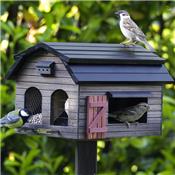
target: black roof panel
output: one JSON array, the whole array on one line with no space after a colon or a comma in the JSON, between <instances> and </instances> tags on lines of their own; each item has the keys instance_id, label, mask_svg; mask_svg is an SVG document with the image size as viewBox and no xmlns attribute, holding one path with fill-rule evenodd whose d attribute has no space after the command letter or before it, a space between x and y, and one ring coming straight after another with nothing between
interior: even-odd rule
<instances>
[{"instance_id":1,"label":"black roof panel","mask_svg":"<svg viewBox=\"0 0 175 175\"><path fill-rule=\"evenodd\" d=\"M69 58L67 59L68 63L75 64L79 63L84 64L136 64L162 64L165 60L159 57L154 53L153 53L146 49L138 45L132 46L127 46L119 44L114 44L94 43L53 43L47 42L49 43L44 43L46 44L53 49L65 55L65 56Z\"/></svg>"},{"instance_id":2,"label":"black roof panel","mask_svg":"<svg viewBox=\"0 0 175 175\"><path fill-rule=\"evenodd\" d=\"M126 46L119 44L90 43L70 43L48 42L43 42L45 43L40 43L16 55L15 56L16 61L8 73L7 78L14 78L18 71L30 54L42 51L50 52L57 56L62 60L72 77L76 83L151 83L149 84L159 83L172 82L173 80L167 71L163 64L166 61L155 54L146 49L142 47L137 45L133 46Z\"/></svg>"},{"instance_id":3,"label":"black roof panel","mask_svg":"<svg viewBox=\"0 0 175 175\"><path fill-rule=\"evenodd\" d=\"M107 66L101 65L70 65L70 67L74 75L80 84L81 83L134 83L153 83L170 82L172 81L172 79L164 66L146 66L140 65L142 66L134 65L105 65Z\"/></svg>"}]
</instances>

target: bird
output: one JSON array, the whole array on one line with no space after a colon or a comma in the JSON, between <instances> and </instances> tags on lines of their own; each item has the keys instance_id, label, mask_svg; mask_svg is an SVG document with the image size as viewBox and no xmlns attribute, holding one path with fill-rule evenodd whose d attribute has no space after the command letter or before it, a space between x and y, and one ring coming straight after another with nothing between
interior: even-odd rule
<instances>
[{"instance_id":1,"label":"bird","mask_svg":"<svg viewBox=\"0 0 175 175\"><path fill-rule=\"evenodd\" d=\"M31 115L29 111L26 109L17 109L15 110L10 112L2 118L0 120L0 127L15 128L19 128L23 126L27 121Z\"/></svg>"},{"instance_id":2,"label":"bird","mask_svg":"<svg viewBox=\"0 0 175 175\"><path fill-rule=\"evenodd\" d=\"M149 111L150 108L148 104L144 102L141 102L136 105L128 107L122 110L115 111L111 113L108 114L109 117L113 118L118 121L121 122L127 123L126 124L129 128L130 126L129 122L135 122L141 118L145 113Z\"/></svg>"},{"instance_id":3,"label":"bird","mask_svg":"<svg viewBox=\"0 0 175 175\"><path fill-rule=\"evenodd\" d=\"M154 48L147 42L146 37L144 33L142 31L137 25L131 18L128 12L124 10L120 10L116 12L115 11L115 15L117 15L120 19L119 26L120 24L120 29L122 33L128 40L121 43L124 44L137 44L135 43L140 42L144 44L150 51L154 52Z\"/></svg>"},{"instance_id":4,"label":"bird","mask_svg":"<svg viewBox=\"0 0 175 175\"><path fill-rule=\"evenodd\" d=\"M66 112L64 111L55 119L54 124L55 125L67 126L68 124L68 116Z\"/></svg>"}]
</instances>

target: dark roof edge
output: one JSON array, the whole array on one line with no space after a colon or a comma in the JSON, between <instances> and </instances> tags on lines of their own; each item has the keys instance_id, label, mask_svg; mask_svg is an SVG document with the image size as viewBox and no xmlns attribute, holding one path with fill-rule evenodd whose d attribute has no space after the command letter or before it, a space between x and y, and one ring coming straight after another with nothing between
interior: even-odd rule
<instances>
[{"instance_id":1,"label":"dark roof edge","mask_svg":"<svg viewBox=\"0 0 175 175\"><path fill-rule=\"evenodd\" d=\"M63 61L68 62L69 60L70 59L61 53L57 51L45 43L43 42L41 42L37 44L31 47L30 47L23 51L19 53L14 56L15 60L17 60L23 58L25 56L27 56L36 51L40 49L44 49L44 50L54 54L54 55L59 56L62 60Z\"/></svg>"},{"instance_id":2,"label":"dark roof edge","mask_svg":"<svg viewBox=\"0 0 175 175\"><path fill-rule=\"evenodd\" d=\"M14 73L17 73L18 71L18 69L24 61L24 59L27 55L28 56L34 52L38 51L40 49L44 49L44 50L53 54L56 56L58 56L61 60L65 66L67 70L71 76L74 82L77 84L77 80L70 69L68 69L67 62L69 62L69 58L64 55L61 53L55 50L49 46L45 43L39 43L35 45L34 46L27 49L23 51L18 54L15 55L15 60L16 60L15 62L10 69L5 78L5 79L9 80L7 79L15 79L15 77Z\"/></svg>"},{"instance_id":3,"label":"dark roof edge","mask_svg":"<svg viewBox=\"0 0 175 175\"><path fill-rule=\"evenodd\" d=\"M147 60L137 59L133 60L135 59L130 60L128 59L121 59L123 58L115 60L113 59L103 60L99 60L93 59L95 60L89 59L85 59L87 60L81 59L74 59L70 58L68 62L70 63L68 64L78 64L87 65L91 64L96 65L102 64L100 65L110 65L114 64L129 65L138 65L136 64L141 65L161 65L165 63L165 60L161 58L160 58L156 60L151 59Z\"/></svg>"},{"instance_id":4,"label":"dark roof edge","mask_svg":"<svg viewBox=\"0 0 175 175\"><path fill-rule=\"evenodd\" d=\"M122 82L108 81L110 82L102 81L97 81L99 82L91 81L79 81L78 84L80 85L84 85L88 84L87 85L91 84L93 85L100 84L104 85L109 84L124 85L134 85L132 84L137 85L159 85L170 84L175 83L175 80L172 79L172 82L171 80L167 81L163 81L162 83L162 81L158 81L154 82L154 81L147 82L143 81L142 83L142 81L138 82L136 81L130 82L128 81Z\"/></svg>"}]
</instances>

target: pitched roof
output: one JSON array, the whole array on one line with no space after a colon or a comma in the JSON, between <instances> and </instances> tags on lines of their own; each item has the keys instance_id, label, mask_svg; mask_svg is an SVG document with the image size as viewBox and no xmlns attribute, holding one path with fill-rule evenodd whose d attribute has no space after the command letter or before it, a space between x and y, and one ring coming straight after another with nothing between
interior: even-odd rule
<instances>
[{"instance_id":1,"label":"pitched roof","mask_svg":"<svg viewBox=\"0 0 175 175\"><path fill-rule=\"evenodd\" d=\"M163 64L166 61L155 54L138 45L134 46L126 46L118 44L111 44L89 43L70 43L48 42L43 42L45 43L40 43L16 55L15 56L15 63L9 71L7 78L9 79L14 78L18 73L18 71L30 54L40 51L45 51L50 52L59 57L63 62L72 76L76 83L140 83L163 83L170 82L173 80L167 71Z\"/></svg>"}]
</instances>

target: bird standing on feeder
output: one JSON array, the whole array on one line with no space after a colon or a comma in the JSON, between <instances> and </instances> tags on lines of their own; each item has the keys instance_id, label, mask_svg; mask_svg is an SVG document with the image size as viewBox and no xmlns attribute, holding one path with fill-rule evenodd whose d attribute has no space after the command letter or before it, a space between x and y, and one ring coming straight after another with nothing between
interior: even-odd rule
<instances>
[{"instance_id":1,"label":"bird standing on feeder","mask_svg":"<svg viewBox=\"0 0 175 175\"><path fill-rule=\"evenodd\" d=\"M30 115L29 111L26 109L17 109L15 110L10 112L2 118L0 120L0 127L14 128L18 128L23 126L27 121L29 119Z\"/></svg>"},{"instance_id":2,"label":"bird standing on feeder","mask_svg":"<svg viewBox=\"0 0 175 175\"><path fill-rule=\"evenodd\" d=\"M124 10L121 10L114 13L118 16L119 16L120 20L120 22L119 23L122 34L129 40L122 42L122 44L135 44L136 42L140 42L144 44L150 51L154 52L154 50L152 46L147 42L146 37L144 33L142 31L137 25L131 18L128 12Z\"/></svg>"},{"instance_id":3,"label":"bird standing on feeder","mask_svg":"<svg viewBox=\"0 0 175 175\"><path fill-rule=\"evenodd\" d=\"M122 122L126 123L129 128L130 126L129 122L135 122L141 118L150 108L148 104L143 102L141 103L140 103L134 106L132 106L120 111L116 111L112 113L109 113L108 116L115 119L116 120L120 122Z\"/></svg>"}]
</instances>

